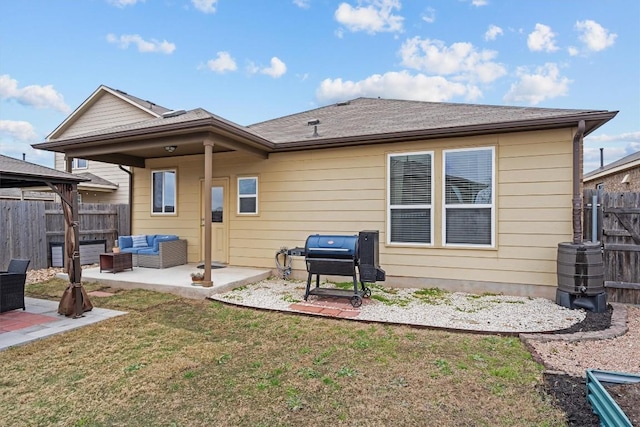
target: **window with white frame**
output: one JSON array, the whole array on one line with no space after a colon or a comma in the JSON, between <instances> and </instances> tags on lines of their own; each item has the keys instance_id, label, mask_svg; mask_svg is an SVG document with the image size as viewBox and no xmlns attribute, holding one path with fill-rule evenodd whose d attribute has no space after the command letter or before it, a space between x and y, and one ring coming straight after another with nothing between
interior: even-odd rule
<instances>
[{"instance_id":1,"label":"window with white frame","mask_svg":"<svg viewBox=\"0 0 640 427\"><path fill-rule=\"evenodd\" d=\"M258 214L258 177L242 177L238 179L238 214Z\"/></svg>"},{"instance_id":2,"label":"window with white frame","mask_svg":"<svg viewBox=\"0 0 640 427\"><path fill-rule=\"evenodd\" d=\"M443 151L444 173L444 179L443 240L445 245L482 246L494 247L494 214L495 162L494 147L487 148L448 150Z\"/></svg>"},{"instance_id":3,"label":"window with white frame","mask_svg":"<svg viewBox=\"0 0 640 427\"><path fill-rule=\"evenodd\" d=\"M413 153L392 154L388 155L387 176L388 182L387 239L389 244L421 244L428 245L432 244L433 214L432 204L433 194L432 178L433 174L433 152L417 152Z\"/></svg>"},{"instance_id":4,"label":"window with white frame","mask_svg":"<svg viewBox=\"0 0 640 427\"><path fill-rule=\"evenodd\" d=\"M176 188L176 170L157 170L152 172L152 213L157 214L172 214L176 212L177 189Z\"/></svg>"},{"instance_id":5,"label":"window with white frame","mask_svg":"<svg viewBox=\"0 0 640 427\"><path fill-rule=\"evenodd\" d=\"M72 168L75 169L87 169L88 167L88 162L86 159L74 158L73 157L72 164Z\"/></svg>"}]
</instances>

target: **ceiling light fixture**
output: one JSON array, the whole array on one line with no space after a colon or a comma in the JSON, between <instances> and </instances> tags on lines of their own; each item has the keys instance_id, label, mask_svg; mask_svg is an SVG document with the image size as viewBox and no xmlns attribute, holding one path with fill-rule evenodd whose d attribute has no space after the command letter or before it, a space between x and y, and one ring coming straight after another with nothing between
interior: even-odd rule
<instances>
[{"instance_id":1,"label":"ceiling light fixture","mask_svg":"<svg viewBox=\"0 0 640 427\"><path fill-rule=\"evenodd\" d=\"M164 149L169 153L173 153L176 149L178 147L171 145L173 146L165 146Z\"/></svg>"}]
</instances>

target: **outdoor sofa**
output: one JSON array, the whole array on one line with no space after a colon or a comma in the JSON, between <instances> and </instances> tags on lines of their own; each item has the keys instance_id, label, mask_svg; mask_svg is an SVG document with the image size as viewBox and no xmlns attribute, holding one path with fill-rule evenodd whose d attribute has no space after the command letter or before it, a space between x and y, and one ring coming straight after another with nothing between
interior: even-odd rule
<instances>
[{"instance_id":1,"label":"outdoor sofa","mask_svg":"<svg viewBox=\"0 0 640 427\"><path fill-rule=\"evenodd\" d=\"M30 259L11 259L8 270L0 272L0 313L20 308L25 309L25 301L24 297L27 268L30 262Z\"/></svg>"},{"instance_id":2,"label":"outdoor sofa","mask_svg":"<svg viewBox=\"0 0 640 427\"><path fill-rule=\"evenodd\" d=\"M154 234L149 235L120 236L118 239L118 245L121 253L132 253L132 262L134 267L160 268L160 269L187 264L187 241L179 238L177 235Z\"/></svg>"}]
</instances>

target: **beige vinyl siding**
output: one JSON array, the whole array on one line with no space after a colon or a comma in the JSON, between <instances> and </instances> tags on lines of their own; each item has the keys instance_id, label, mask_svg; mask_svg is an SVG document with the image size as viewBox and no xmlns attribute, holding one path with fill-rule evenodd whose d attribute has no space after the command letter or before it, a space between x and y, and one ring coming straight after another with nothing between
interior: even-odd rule
<instances>
[{"instance_id":1,"label":"beige vinyl siding","mask_svg":"<svg viewBox=\"0 0 640 427\"><path fill-rule=\"evenodd\" d=\"M90 105L86 108L84 112L67 125L53 140L60 138L67 138L93 131L136 122L153 118L152 115L109 93L105 92ZM129 178L128 174L119 169L117 165L108 164L89 160L87 169L79 169L72 171L76 173L87 172L91 173L118 185L117 191L103 192L94 191L88 192L81 192L83 202L94 203L111 203L124 204L129 203ZM55 153L54 162L54 168L60 170L66 170L63 153Z\"/></svg>"},{"instance_id":2,"label":"beige vinyl siding","mask_svg":"<svg viewBox=\"0 0 640 427\"><path fill-rule=\"evenodd\" d=\"M80 115L63 130L64 131L55 138L67 138L101 129L142 121L153 117L152 115L129 103L109 93L105 93L92 104L87 109L84 113Z\"/></svg>"},{"instance_id":3,"label":"beige vinyl siding","mask_svg":"<svg viewBox=\"0 0 640 427\"><path fill-rule=\"evenodd\" d=\"M556 283L556 260L557 244L571 239L571 177L572 129L565 129L467 138L459 138L275 154L264 160L238 153L214 154L213 177L229 177L229 258L232 265L274 268L274 255L282 247L303 246L309 234L355 234L362 230L380 230L380 262L388 277L387 286L422 284L458 290L482 289L513 294L554 297ZM494 248L446 248L442 246L442 149L494 147L496 155L496 235ZM174 233L189 240L189 262L200 262L200 187L204 172L202 155L149 160L147 169L135 169L134 233ZM390 153L422 151L434 151L434 245L430 247L386 245L386 156ZM174 217L153 217L150 213L150 173L153 168L176 167L178 172L178 214ZM258 176L259 214L250 216L237 215L237 176ZM294 258L294 276L305 277L303 258Z\"/></svg>"}]
</instances>

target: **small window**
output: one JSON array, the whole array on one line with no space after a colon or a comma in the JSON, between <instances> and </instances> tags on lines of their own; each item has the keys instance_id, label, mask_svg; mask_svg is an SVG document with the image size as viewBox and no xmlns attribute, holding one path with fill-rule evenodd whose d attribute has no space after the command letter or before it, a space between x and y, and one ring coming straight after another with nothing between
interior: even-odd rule
<instances>
[{"instance_id":1,"label":"small window","mask_svg":"<svg viewBox=\"0 0 640 427\"><path fill-rule=\"evenodd\" d=\"M258 177L244 177L242 178L238 178L238 214L258 214Z\"/></svg>"},{"instance_id":2,"label":"small window","mask_svg":"<svg viewBox=\"0 0 640 427\"><path fill-rule=\"evenodd\" d=\"M74 158L73 159L72 164L72 168L75 169L87 169L88 165L88 161L86 159Z\"/></svg>"},{"instance_id":3,"label":"small window","mask_svg":"<svg viewBox=\"0 0 640 427\"><path fill-rule=\"evenodd\" d=\"M157 214L172 214L176 212L176 170L160 170L158 171L152 171L152 213Z\"/></svg>"},{"instance_id":4,"label":"small window","mask_svg":"<svg viewBox=\"0 0 640 427\"><path fill-rule=\"evenodd\" d=\"M483 148L481 149L450 150L444 151L444 222L443 227L445 245L486 246L494 246L494 148Z\"/></svg>"},{"instance_id":5,"label":"small window","mask_svg":"<svg viewBox=\"0 0 640 427\"><path fill-rule=\"evenodd\" d=\"M432 209L433 187L432 183L433 169L433 152L420 152L389 155L387 169L388 182L387 186L388 190L387 222L388 226L387 238L390 243L431 245L432 241L433 218Z\"/></svg>"}]
</instances>

